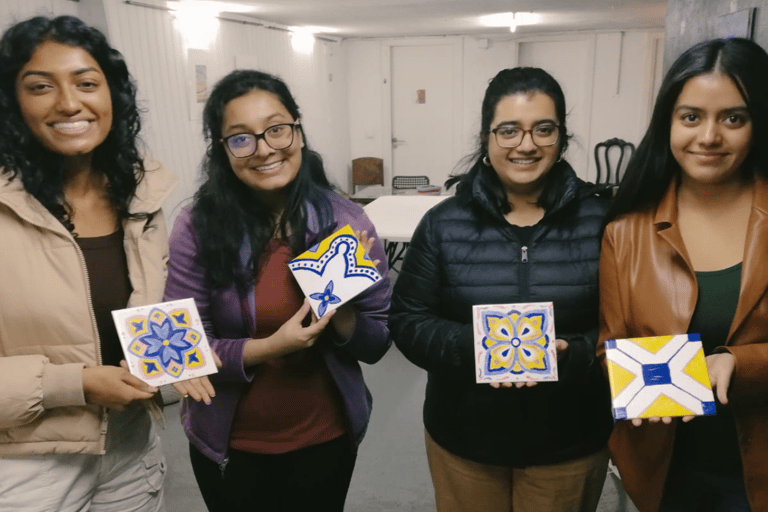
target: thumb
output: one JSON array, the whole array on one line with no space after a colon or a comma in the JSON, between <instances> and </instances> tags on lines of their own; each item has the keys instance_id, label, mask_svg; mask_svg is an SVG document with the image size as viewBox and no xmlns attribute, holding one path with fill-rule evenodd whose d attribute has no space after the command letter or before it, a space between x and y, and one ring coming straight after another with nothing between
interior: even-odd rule
<instances>
[{"instance_id":1,"label":"thumb","mask_svg":"<svg viewBox=\"0 0 768 512\"><path fill-rule=\"evenodd\" d=\"M728 380L724 379L717 379L711 384L716 388L717 397L720 403L724 405L728 403L727 393L728 389ZM719 381L722 380L722 382Z\"/></svg>"}]
</instances>

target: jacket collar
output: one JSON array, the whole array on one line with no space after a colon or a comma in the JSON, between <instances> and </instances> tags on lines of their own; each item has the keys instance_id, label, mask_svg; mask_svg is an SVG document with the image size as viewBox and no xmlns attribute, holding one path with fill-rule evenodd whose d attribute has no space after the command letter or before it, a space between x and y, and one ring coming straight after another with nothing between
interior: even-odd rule
<instances>
[{"instance_id":1,"label":"jacket collar","mask_svg":"<svg viewBox=\"0 0 768 512\"><path fill-rule=\"evenodd\" d=\"M765 293L768 286L768 242L768 179L756 174L754 195L750 214L742 264L741 290L736 311L729 334L729 339L744 321L747 315ZM658 206L654 216L654 224L659 235L681 255L687 264L691 277L695 279L695 275L677 224L677 182L672 182Z\"/></svg>"},{"instance_id":2,"label":"jacket collar","mask_svg":"<svg viewBox=\"0 0 768 512\"><path fill-rule=\"evenodd\" d=\"M742 269L740 298L729 336L730 337L742 323L747 315L765 293L768 286L768 235L768 179L758 176L755 182L755 190L746 239Z\"/></svg>"},{"instance_id":3,"label":"jacket collar","mask_svg":"<svg viewBox=\"0 0 768 512\"><path fill-rule=\"evenodd\" d=\"M38 226L56 231L66 235L68 231L48 210L26 191L19 175L10 180L8 175L0 172L0 203L5 204L27 221ZM154 213L158 211L177 183L177 180L170 171L155 160L146 157L144 163L146 171L144 176L138 185L135 196L129 207L130 214L142 212Z\"/></svg>"},{"instance_id":4,"label":"jacket collar","mask_svg":"<svg viewBox=\"0 0 768 512\"><path fill-rule=\"evenodd\" d=\"M552 182L547 185L563 191L554 207L545 213L547 217L561 209L575 198L596 193L597 189L587 186L585 182L578 178L574 170L567 161L563 160L556 163L555 165L564 167L561 171L559 178L556 182ZM488 183L488 178L484 176L482 172L479 172L472 182L472 197L481 208L495 218L501 218L502 216L493 205L493 200L488 188L495 185Z\"/></svg>"},{"instance_id":5,"label":"jacket collar","mask_svg":"<svg viewBox=\"0 0 768 512\"><path fill-rule=\"evenodd\" d=\"M145 173L142 179L137 186L134 200L130 203L129 210L130 213L154 213L158 211L176 185L177 180L173 174L159 162L151 158L144 158Z\"/></svg>"}]
</instances>

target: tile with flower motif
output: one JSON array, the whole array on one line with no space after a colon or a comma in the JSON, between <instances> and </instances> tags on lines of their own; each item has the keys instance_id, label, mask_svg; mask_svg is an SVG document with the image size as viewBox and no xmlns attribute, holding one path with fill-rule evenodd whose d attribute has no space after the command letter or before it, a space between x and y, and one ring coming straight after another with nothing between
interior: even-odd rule
<instances>
[{"instance_id":1,"label":"tile with flower motif","mask_svg":"<svg viewBox=\"0 0 768 512\"><path fill-rule=\"evenodd\" d=\"M715 404L699 334L676 335L607 340L604 345L615 420L624 419L715 414Z\"/></svg>"},{"instance_id":2,"label":"tile with flower motif","mask_svg":"<svg viewBox=\"0 0 768 512\"><path fill-rule=\"evenodd\" d=\"M180 300L112 311L113 318L130 372L145 382L153 386L162 386L218 372L194 300L190 298Z\"/></svg>"},{"instance_id":3,"label":"tile with flower motif","mask_svg":"<svg viewBox=\"0 0 768 512\"><path fill-rule=\"evenodd\" d=\"M495 305L473 305L473 319L476 378L476 383L544 381L554 381L558 379L553 306L551 302Z\"/></svg>"},{"instance_id":4,"label":"tile with flower motif","mask_svg":"<svg viewBox=\"0 0 768 512\"><path fill-rule=\"evenodd\" d=\"M338 308L381 279L379 272L359 241L351 227L346 225L288 263L290 269L303 292L310 302L310 306L318 318L323 317L326 313Z\"/></svg>"}]
</instances>

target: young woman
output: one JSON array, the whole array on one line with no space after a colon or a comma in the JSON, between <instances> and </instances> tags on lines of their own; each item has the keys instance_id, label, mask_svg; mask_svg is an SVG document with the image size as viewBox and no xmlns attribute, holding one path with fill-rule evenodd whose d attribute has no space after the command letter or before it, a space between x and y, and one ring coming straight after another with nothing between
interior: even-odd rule
<instances>
[{"instance_id":1,"label":"young woman","mask_svg":"<svg viewBox=\"0 0 768 512\"><path fill-rule=\"evenodd\" d=\"M600 272L601 308L600 356L605 339L690 333L700 334L717 402L717 416L677 419L667 418L618 422L609 445L627 491L642 512L686 510L735 512L767 509L768 499L768 351L765 334L768 329L768 271L768 95L768 55L759 45L743 39L722 39L701 43L688 50L673 64L662 83L648 131L626 170L604 236Z\"/></svg>"},{"instance_id":2,"label":"young woman","mask_svg":"<svg viewBox=\"0 0 768 512\"><path fill-rule=\"evenodd\" d=\"M193 468L208 509L229 512L244 510L292 511L314 509L342 512L359 445L370 415L371 401L357 360L373 364L385 354L390 342L386 324L390 292L383 247L373 239L374 229L360 207L331 191L319 155L309 149L295 101L283 81L264 72L240 70L227 75L214 88L204 109L204 133L210 144L202 165L206 177L191 206L179 215L172 234L166 299L195 298L210 342L224 366L211 379L216 395L211 399L203 388L190 390L191 397L210 401L210 405L185 398L181 414L189 441ZM307 318L310 310L286 263L345 224L350 224L377 263L383 279L347 304L321 318Z\"/></svg>"},{"instance_id":3,"label":"young woman","mask_svg":"<svg viewBox=\"0 0 768 512\"><path fill-rule=\"evenodd\" d=\"M109 46L103 34L72 17L37 17L10 27L0 39L0 213L0 439L0 509L32 511L154 511L162 509L164 461L147 407L156 391L120 367L122 353L110 310L158 302L162 299L168 246L161 205L175 181L164 168L143 161L136 146L140 124L133 83L121 55Z\"/></svg>"},{"instance_id":4,"label":"young woman","mask_svg":"<svg viewBox=\"0 0 768 512\"><path fill-rule=\"evenodd\" d=\"M488 85L482 107L480 143L468 172L459 177L457 193L428 212L414 234L394 290L390 326L395 343L410 361L429 372L424 411L427 453L439 512L595 511L605 478L608 454L605 446L611 425L607 387L595 358L598 318L597 281L600 231L608 203L595 195L596 188L580 180L563 157L568 144L565 98L559 85L548 73L538 68L503 69ZM553 301L559 381L523 386L475 384L472 305Z\"/></svg>"}]
</instances>

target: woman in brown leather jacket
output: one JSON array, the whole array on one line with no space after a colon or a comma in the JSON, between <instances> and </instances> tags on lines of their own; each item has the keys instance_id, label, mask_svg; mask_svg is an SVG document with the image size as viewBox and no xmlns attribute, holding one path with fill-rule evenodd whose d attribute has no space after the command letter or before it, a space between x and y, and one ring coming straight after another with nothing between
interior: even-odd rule
<instances>
[{"instance_id":1,"label":"woman in brown leather jacket","mask_svg":"<svg viewBox=\"0 0 768 512\"><path fill-rule=\"evenodd\" d=\"M605 339L689 333L699 333L703 342L709 374L717 400L716 416L619 421L608 443L626 489L641 512L689 510L730 512L768 509L768 351L768 170L768 55L759 45L744 39L725 39L703 42L688 50L673 64L662 84L648 131L628 167L603 237L600 271L601 315L599 355L603 359Z\"/></svg>"}]
</instances>

